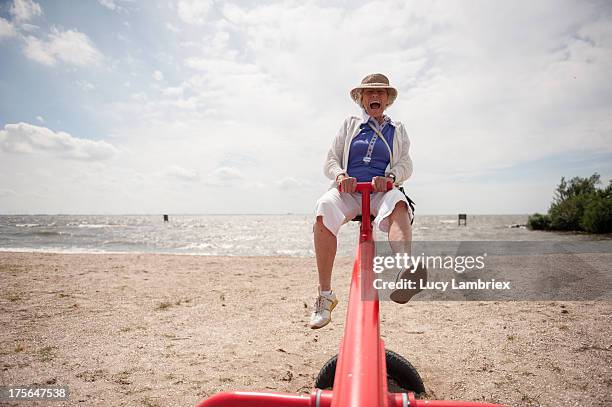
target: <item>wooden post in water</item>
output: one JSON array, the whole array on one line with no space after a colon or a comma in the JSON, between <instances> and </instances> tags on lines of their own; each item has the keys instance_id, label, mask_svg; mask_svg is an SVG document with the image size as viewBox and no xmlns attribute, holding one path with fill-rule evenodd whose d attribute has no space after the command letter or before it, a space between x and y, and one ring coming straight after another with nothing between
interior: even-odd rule
<instances>
[{"instance_id":1,"label":"wooden post in water","mask_svg":"<svg viewBox=\"0 0 612 407\"><path fill-rule=\"evenodd\" d=\"M462 225L461 224L461 221L463 221L464 225L467 226L467 214L458 214L458 226Z\"/></svg>"},{"instance_id":2,"label":"wooden post in water","mask_svg":"<svg viewBox=\"0 0 612 407\"><path fill-rule=\"evenodd\" d=\"M164 214L163 217L164 222L168 222L169 220L169 216L166 214Z\"/></svg>"}]
</instances>

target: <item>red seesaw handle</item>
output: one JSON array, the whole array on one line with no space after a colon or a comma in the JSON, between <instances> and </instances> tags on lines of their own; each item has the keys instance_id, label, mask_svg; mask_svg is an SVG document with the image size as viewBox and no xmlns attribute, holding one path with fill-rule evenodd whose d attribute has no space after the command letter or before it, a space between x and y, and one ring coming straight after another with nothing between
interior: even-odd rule
<instances>
[{"instance_id":1,"label":"red seesaw handle","mask_svg":"<svg viewBox=\"0 0 612 407\"><path fill-rule=\"evenodd\" d=\"M362 218L360 232L360 243L372 239L372 230L370 218L371 211L370 210L370 193L373 192L373 182L357 182L356 191L361 193L361 201L362 199L361 212ZM394 185L392 181L387 181L387 191L392 190ZM341 184L338 187L340 192L342 192Z\"/></svg>"},{"instance_id":2,"label":"red seesaw handle","mask_svg":"<svg viewBox=\"0 0 612 407\"><path fill-rule=\"evenodd\" d=\"M356 191L355 192L365 193L369 193L373 192L373 184L370 182L358 182L356 187ZM387 191L392 190L394 185L392 181L387 181ZM339 191L343 193L341 183L338 187Z\"/></svg>"}]
</instances>

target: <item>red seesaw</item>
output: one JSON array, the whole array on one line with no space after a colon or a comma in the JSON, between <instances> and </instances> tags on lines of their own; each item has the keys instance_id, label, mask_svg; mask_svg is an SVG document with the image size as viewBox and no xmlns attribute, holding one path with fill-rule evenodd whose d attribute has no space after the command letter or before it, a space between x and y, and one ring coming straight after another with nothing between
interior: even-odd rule
<instances>
[{"instance_id":1,"label":"red seesaw","mask_svg":"<svg viewBox=\"0 0 612 407\"><path fill-rule=\"evenodd\" d=\"M359 240L352 275L344 336L339 350L332 390L313 389L310 395L301 395L272 392L251 392L239 391L218 393L199 403L196 407L226 407L230 406L243 407L427 407L504 407L496 404L460 401L428 400L417 400L413 392L403 393L392 393L388 391L386 357L385 347L380 335L379 306L378 292L374 287L373 259L375 254L375 246L370 216L370 194L372 190L372 183L357 183L357 190L362 196L362 217ZM386 189L390 189L394 186L389 182Z\"/></svg>"}]
</instances>

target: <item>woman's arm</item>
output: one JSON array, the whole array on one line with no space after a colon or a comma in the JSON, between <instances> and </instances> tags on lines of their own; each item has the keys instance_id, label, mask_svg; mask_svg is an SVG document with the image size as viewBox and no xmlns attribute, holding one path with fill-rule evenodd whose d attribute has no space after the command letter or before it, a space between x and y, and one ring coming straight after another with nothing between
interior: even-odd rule
<instances>
[{"instance_id":1,"label":"woman's arm","mask_svg":"<svg viewBox=\"0 0 612 407\"><path fill-rule=\"evenodd\" d=\"M395 183L400 184L409 179L413 172L413 164L409 154L410 142L409 138L403 124L398 123L396 134L397 137L399 137L398 141L401 146L397 163L387 171L394 174L396 178Z\"/></svg>"},{"instance_id":2,"label":"woman's arm","mask_svg":"<svg viewBox=\"0 0 612 407\"><path fill-rule=\"evenodd\" d=\"M346 174L346 170L342 168L342 162L345 142L348 130L348 119L346 119L338 132L331 145L326 158L323 169L324 173L329 179L337 181L337 177L341 174Z\"/></svg>"}]
</instances>

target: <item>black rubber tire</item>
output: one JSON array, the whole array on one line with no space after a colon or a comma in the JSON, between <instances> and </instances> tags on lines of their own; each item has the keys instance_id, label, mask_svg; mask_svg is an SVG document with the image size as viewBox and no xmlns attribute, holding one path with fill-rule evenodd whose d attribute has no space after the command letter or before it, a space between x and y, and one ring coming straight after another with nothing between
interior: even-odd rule
<instances>
[{"instance_id":1,"label":"black rubber tire","mask_svg":"<svg viewBox=\"0 0 612 407\"><path fill-rule=\"evenodd\" d=\"M410 392L421 393L425 392L423 381L417 371L410 362L400 355L390 350L385 350L386 359L388 387L389 392ZM337 355L328 360L321 369L315 381L315 388L326 390L331 390L333 387L337 361Z\"/></svg>"}]
</instances>

